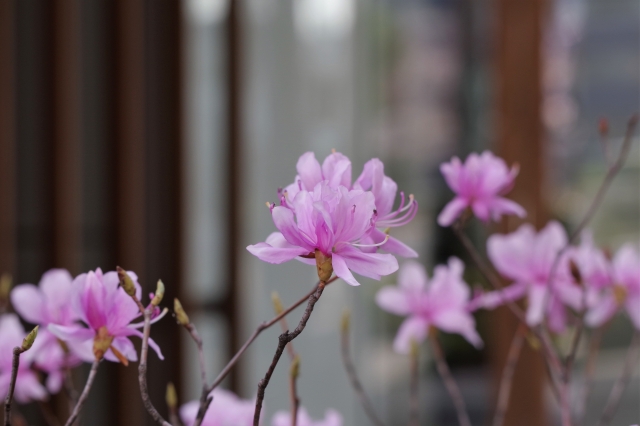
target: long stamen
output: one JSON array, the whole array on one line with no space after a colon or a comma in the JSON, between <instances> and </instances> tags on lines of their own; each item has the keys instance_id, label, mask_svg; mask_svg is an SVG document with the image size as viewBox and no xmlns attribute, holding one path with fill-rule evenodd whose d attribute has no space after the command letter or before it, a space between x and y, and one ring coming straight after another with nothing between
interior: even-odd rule
<instances>
[{"instance_id":1,"label":"long stamen","mask_svg":"<svg viewBox=\"0 0 640 426\"><path fill-rule=\"evenodd\" d=\"M151 320L151 324L155 323L161 319L167 314L169 310L168 308L164 308L160 314L158 316ZM133 328L141 328L144 326L144 322L141 322L137 323L132 323L128 325L128 327Z\"/></svg>"},{"instance_id":2,"label":"long stamen","mask_svg":"<svg viewBox=\"0 0 640 426\"><path fill-rule=\"evenodd\" d=\"M409 222L414 218L417 213L417 202L411 196L411 201L404 210L407 210L403 216L394 218L390 218L391 215L388 215L378 222L378 226L391 227L401 226Z\"/></svg>"},{"instance_id":3,"label":"long stamen","mask_svg":"<svg viewBox=\"0 0 640 426\"><path fill-rule=\"evenodd\" d=\"M367 244L351 243L352 246L361 247L379 247L383 245L388 241L390 237L387 233L383 241L379 243L371 244Z\"/></svg>"}]
</instances>

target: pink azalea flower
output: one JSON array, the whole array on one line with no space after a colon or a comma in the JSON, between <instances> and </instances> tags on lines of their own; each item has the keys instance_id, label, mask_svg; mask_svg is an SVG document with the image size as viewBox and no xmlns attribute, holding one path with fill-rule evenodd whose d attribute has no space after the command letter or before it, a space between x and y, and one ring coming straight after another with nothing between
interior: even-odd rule
<instances>
[{"instance_id":1,"label":"pink azalea flower","mask_svg":"<svg viewBox=\"0 0 640 426\"><path fill-rule=\"evenodd\" d=\"M509 301L515 300L527 295L529 300L525 319L529 325L534 326L543 322L546 312L549 328L556 333L564 331L566 324L566 305L576 310L581 310L583 298L582 290L572 279L569 268L568 255L562 257L556 269L550 291L548 283L555 259L561 249L566 245L567 237L565 230L558 222L551 221L538 233L531 224L525 224L509 235L493 234L487 241L488 256L498 271L504 276L514 281L512 285L500 291L491 292L484 296L483 307L490 309Z\"/></svg>"},{"instance_id":2,"label":"pink azalea flower","mask_svg":"<svg viewBox=\"0 0 640 426\"><path fill-rule=\"evenodd\" d=\"M438 217L438 223L442 226L450 226L462 213L465 209L470 208L477 217L486 223L491 218L496 222L503 214L513 214L523 218L526 214L525 210L518 204L501 196L510 191L519 170L517 165L509 169L503 159L494 156L491 152L485 151L480 155L473 153L468 156L463 165L458 157L453 157L449 163L443 163L440 169L449 187L456 193L456 197L446 205Z\"/></svg>"},{"instance_id":3,"label":"pink azalea flower","mask_svg":"<svg viewBox=\"0 0 640 426\"><path fill-rule=\"evenodd\" d=\"M83 361L92 362L95 358L93 348L94 338L112 339L109 349L103 355L108 360L116 362L125 360L137 361L137 353L129 337L136 336L142 338L142 334L137 328L142 327L142 323L130 324L133 320L141 316L137 304L125 292L119 285L119 280L116 271L111 271L104 274L99 267L95 272L91 271L75 278L72 285L72 292L69 303L77 316L87 327L78 324L68 325L50 324L47 329L69 345L75 347L74 351ZM137 296L140 300L141 289L137 281L137 276L132 272L128 272L135 284ZM160 359L164 359L159 348L151 338L148 343L156 352Z\"/></svg>"},{"instance_id":4,"label":"pink azalea flower","mask_svg":"<svg viewBox=\"0 0 640 426\"><path fill-rule=\"evenodd\" d=\"M600 326L610 319L620 307L624 307L628 314L635 328L640 330L640 257L635 247L630 244L626 244L618 250L613 260L613 277L611 286L603 288L598 296L596 304L594 302L584 318L588 326Z\"/></svg>"},{"instance_id":5,"label":"pink azalea flower","mask_svg":"<svg viewBox=\"0 0 640 426\"><path fill-rule=\"evenodd\" d=\"M202 426L252 426L255 406L255 401L241 399L233 393L222 389L216 388L212 392L213 399L203 419ZM180 417L186 426L191 426L195 421L199 407L199 401L192 401L183 405L180 409Z\"/></svg>"},{"instance_id":6,"label":"pink azalea flower","mask_svg":"<svg viewBox=\"0 0 640 426\"><path fill-rule=\"evenodd\" d=\"M15 287L11 293L12 304L16 311L27 321L41 326L37 339L30 351L33 357L36 368L48 374L46 385L50 393L57 393L60 389L63 381L65 369L77 366L82 361L72 352L77 348L72 345L67 346L71 353L66 354L58 339L47 330L48 324L73 325L78 318L71 307L69 300L71 296L72 278L68 271L61 269L53 269L44 273L38 287L31 284L22 284Z\"/></svg>"},{"instance_id":7,"label":"pink azalea flower","mask_svg":"<svg viewBox=\"0 0 640 426\"><path fill-rule=\"evenodd\" d=\"M339 412L329 408L325 413L324 419L315 421L310 417L307 411L304 407L299 407L296 419L297 426L343 426L343 419ZM286 411L278 411L272 419L272 426L291 426L291 413Z\"/></svg>"},{"instance_id":8,"label":"pink azalea flower","mask_svg":"<svg viewBox=\"0 0 640 426\"><path fill-rule=\"evenodd\" d=\"M11 376L12 369L13 349L17 346L21 346L23 340L26 334L17 316L13 314L5 314L0 317L0 396L4 399L8 392ZM33 361L33 352L31 352L31 349L21 354L14 394L15 399L20 403L25 403L35 400L43 400L47 398L47 393L45 389L39 381L36 374L31 368Z\"/></svg>"},{"instance_id":9,"label":"pink azalea flower","mask_svg":"<svg viewBox=\"0 0 640 426\"><path fill-rule=\"evenodd\" d=\"M340 153L335 152L329 155L320 166L313 152L307 152L300 157L297 164L298 174L293 183L286 187L280 196L282 205L294 208L292 201L301 190L312 191L319 182L326 182L333 189L343 186L349 189L357 189L372 192L375 198L375 204L378 215L376 226L365 239L367 244L378 244L363 251L374 252L379 249L405 257L417 257L417 252L395 238L387 236L382 230L387 228L403 226L411 221L416 216L418 205L411 195L407 203L402 191L400 205L395 211L393 208L397 194L397 184L390 178L384 174L384 164L377 158L368 161L365 165L363 171L352 186L351 179L351 162L347 157Z\"/></svg>"},{"instance_id":10,"label":"pink azalea flower","mask_svg":"<svg viewBox=\"0 0 640 426\"><path fill-rule=\"evenodd\" d=\"M367 235L375 228L376 218L375 200L372 193L359 190L348 190L343 185L334 190L324 181L317 184L313 191L300 190L291 202L294 209L283 206L270 206L275 226L281 232L271 234L266 242L248 246L247 250L263 261L276 264L282 263L301 256L313 257L316 250L332 260L333 269L336 275L352 285L357 286L358 282L352 275L351 270L364 276L376 279L394 272L398 269L397 260L391 254L365 253L360 249L362 238ZM311 263L316 264L313 259L303 259Z\"/></svg>"},{"instance_id":11,"label":"pink azalea flower","mask_svg":"<svg viewBox=\"0 0 640 426\"><path fill-rule=\"evenodd\" d=\"M416 262L405 262L400 270L398 278L398 286L385 286L376 294L376 302L382 309L394 314L408 317L401 325L394 342L394 350L400 353L408 353L413 339L416 343L420 343L427 337L430 327L434 327L446 332L460 334L474 346L481 347L482 341L475 328L475 321L468 308L470 290L462 277L464 266L461 260L452 256L449 261L447 266L439 265L434 270L434 275L430 283L423 265Z\"/></svg>"}]
</instances>

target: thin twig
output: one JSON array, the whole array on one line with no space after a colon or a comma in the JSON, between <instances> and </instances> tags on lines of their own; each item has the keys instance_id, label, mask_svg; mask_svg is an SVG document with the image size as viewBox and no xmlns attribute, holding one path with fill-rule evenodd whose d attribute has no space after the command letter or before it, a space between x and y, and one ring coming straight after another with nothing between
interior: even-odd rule
<instances>
[{"instance_id":1,"label":"thin twig","mask_svg":"<svg viewBox=\"0 0 640 426\"><path fill-rule=\"evenodd\" d=\"M144 406L153 419L161 426L173 426L162 417L152 403L148 393L147 376L147 363L149 344L151 321L151 314L155 306L151 305L146 309L135 296L131 296L137 303L139 308L144 316L144 322L142 343L139 366L138 369L138 378L141 396Z\"/></svg>"},{"instance_id":2,"label":"thin twig","mask_svg":"<svg viewBox=\"0 0 640 426\"><path fill-rule=\"evenodd\" d=\"M238 361L241 356L261 333L275 324L291 312L310 298L317 290L320 284L316 284L310 292L286 309L280 314L268 321L264 322L257 327L253 333L219 374L209 388L209 392L216 388L226 377ZM326 282L325 286L335 281L338 277L334 277Z\"/></svg>"},{"instance_id":3,"label":"thin twig","mask_svg":"<svg viewBox=\"0 0 640 426\"><path fill-rule=\"evenodd\" d=\"M506 362L503 370L500 384L496 408L492 425L495 426L502 426L504 421L509 402L514 375L524 342L527 331L526 326L520 325L516 331L511 343L508 353Z\"/></svg>"},{"instance_id":4,"label":"thin twig","mask_svg":"<svg viewBox=\"0 0 640 426\"><path fill-rule=\"evenodd\" d=\"M271 364L264 377L259 383L253 422L254 426L259 426L261 410L265 392L271 377L282 354L287 344L297 337L304 329L316 303L323 293L326 283L321 281L318 286L316 292L309 297L307 306L303 315L296 329L292 332L284 332L279 337L279 342Z\"/></svg>"},{"instance_id":5,"label":"thin twig","mask_svg":"<svg viewBox=\"0 0 640 426\"><path fill-rule=\"evenodd\" d=\"M297 421L298 411L300 404L300 400L297 393L297 378L299 374L300 360L299 356L297 354L292 360L290 369L289 374L289 379L291 414L291 426L297 426ZM286 332L287 330L283 331Z\"/></svg>"},{"instance_id":6,"label":"thin twig","mask_svg":"<svg viewBox=\"0 0 640 426\"><path fill-rule=\"evenodd\" d=\"M185 328L189 333L192 339L196 344L199 356L199 364L201 376L201 386L202 386L199 410L194 421L193 426L200 426L204 419L207 410L213 398L209 396L209 393L207 381L206 366L204 357L203 344L202 340L195 326L190 322L184 325Z\"/></svg>"},{"instance_id":7,"label":"thin twig","mask_svg":"<svg viewBox=\"0 0 640 426\"><path fill-rule=\"evenodd\" d=\"M96 359L93 363L86 383L84 388L70 416L64 426L69 426L73 425L77 418L88 396L96 375L100 360Z\"/></svg>"},{"instance_id":8,"label":"thin twig","mask_svg":"<svg viewBox=\"0 0 640 426\"><path fill-rule=\"evenodd\" d=\"M601 417L597 426L608 426L611 422L615 413L617 410L622 396L638 362L638 358L640 346L640 331L635 331L632 340L628 349L622 373L617 380L612 389Z\"/></svg>"},{"instance_id":9,"label":"thin twig","mask_svg":"<svg viewBox=\"0 0 640 426\"><path fill-rule=\"evenodd\" d=\"M448 366L442 349L435 333L431 332L429 334L429 339L436 364L437 369L454 404L460 426L471 426L471 423L462 394Z\"/></svg>"},{"instance_id":10,"label":"thin twig","mask_svg":"<svg viewBox=\"0 0 640 426\"><path fill-rule=\"evenodd\" d=\"M12 367L11 378L8 393L5 400L5 420L4 422L5 426L11 426L11 406L18 372L19 366L19 360L20 356L24 351L22 347L16 346L13 350Z\"/></svg>"},{"instance_id":11,"label":"thin twig","mask_svg":"<svg viewBox=\"0 0 640 426\"><path fill-rule=\"evenodd\" d=\"M412 342L410 354L410 405L409 426L419 426L419 352L417 342Z\"/></svg>"},{"instance_id":12,"label":"thin twig","mask_svg":"<svg viewBox=\"0 0 640 426\"><path fill-rule=\"evenodd\" d=\"M348 313L345 313L343 317L341 332L341 352L343 364L347 373L350 383L365 413L371 422L372 423L377 426L385 426L383 422L378 417L369 398L366 393L358 377L350 355L349 332L349 324Z\"/></svg>"},{"instance_id":13,"label":"thin twig","mask_svg":"<svg viewBox=\"0 0 640 426\"><path fill-rule=\"evenodd\" d=\"M583 384L581 397L578 402L576 418L577 418L577 424L579 425L583 424L584 415L586 410L586 406L593 386L593 377L595 373L596 362L602 338L610 322L607 322L606 324L596 329L591 339L589 346L589 350L586 363L585 372L585 379Z\"/></svg>"}]
</instances>

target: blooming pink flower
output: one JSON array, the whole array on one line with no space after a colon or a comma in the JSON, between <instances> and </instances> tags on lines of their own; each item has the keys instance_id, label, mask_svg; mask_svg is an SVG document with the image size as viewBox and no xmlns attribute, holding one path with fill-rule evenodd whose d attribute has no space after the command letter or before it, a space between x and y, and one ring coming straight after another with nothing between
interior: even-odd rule
<instances>
[{"instance_id":1,"label":"blooming pink flower","mask_svg":"<svg viewBox=\"0 0 640 426\"><path fill-rule=\"evenodd\" d=\"M381 229L401 226L410 222L416 216L418 205L412 195L406 203L405 195L401 191L401 200L400 205L395 211L393 208L397 194L397 184L390 178L384 174L384 164L377 158L368 161L365 165L363 171L352 186L351 179L351 162L347 157L340 153L335 152L326 157L322 165L317 161L313 152L307 152L300 157L297 164L298 174L293 183L286 187L280 196L281 204L293 208L291 201L302 190L312 191L318 183L325 182L333 189L343 186L349 189L357 189L372 192L375 198L375 204L378 216L375 227L362 242L377 244L362 251L375 252L378 248L405 257L417 257L417 252L395 238L387 236Z\"/></svg>"},{"instance_id":2,"label":"blooming pink flower","mask_svg":"<svg viewBox=\"0 0 640 426\"><path fill-rule=\"evenodd\" d=\"M475 328L475 321L467 306L469 301L470 290L462 277L464 265L458 258L451 257L447 266L439 265L434 270L434 276L429 284L425 268L417 262L405 262L400 270L398 278L398 286L385 286L376 294L376 302L383 309L394 314L402 316L410 316L401 325L394 342L394 350L400 353L409 353L412 339L419 344L425 339L429 331L429 327L434 327L447 332L460 334L472 344L477 347L482 346L482 341Z\"/></svg>"},{"instance_id":3,"label":"blooming pink flower","mask_svg":"<svg viewBox=\"0 0 640 426\"><path fill-rule=\"evenodd\" d=\"M131 324L133 320L141 315L137 304L125 292L119 285L119 280L116 271L111 271L104 274L99 267L95 272L91 271L75 278L72 285L72 292L69 303L77 316L87 327L77 324L69 325L49 324L48 329L59 338L75 348L74 352L82 359L91 363L95 358L93 351L93 340L98 336L102 338L113 339L109 348L103 356L110 361L119 362L119 354L131 361L137 361L137 353L129 337L134 336L142 337L142 333L137 328L141 327L143 323ZM137 281L137 276L132 272L128 272L136 287L136 295L140 299L141 289ZM156 352L161 359L164 359L159 348L151 338L148 343ZM114 353L114 349L119 353Z\"/></svg>"},{"instance_id":4,"label":"blooming pink flower","mask_svg":"<svg viewBox=\"0 0 640 426\"><path fill-rule=\"evenodd\" d=\"M69 302L72 286L72 278L68 271L61 269L52 269L43 275L38 287L31 284L22 284L15 287L11 293L12 304L16 311L27 321L41 326L38 336L34 345L29 351L34 360L35 367L47 373L47 389L52 393L57 393L60 389L63 381L65 369L77 366L81 361L73 352L77 348L72 345L68 345L68 349L72 351L71 353L66 354L57 338L46 329L49 324L72 325L79 318L73 310Z\"/></svg>"},{"instance_id":5,"label":"blooming pink flower","mask_svg":"<svg viewBox=\"0 0 640 426\"><path fill-rule=\"evenodd\" d=\"M614 257L613 262L612 285L602 288L601 292L598 294L596 302L591 304L590 308L585 317L586 325L593 326L600 326L611 318L621 306L625 308L635 328L640 330L640 257L635 247L629 243L620 248Z\"/></svg>"},{"instance_id":6,"label":"blooming pink flower","mask_svg":"<svg viewBox=\"0 0 640 426\"><path fill-rule=\"evenodd\" d=\"M332 409L328 409L325 413L324 419L315 421L310 417L307 411L304 407L299 407L296 419L297 426L342 426L343 422L342 416L336 411ZM278 411L272 419L272 426L291 426L291 413L286 411Z\"/></svg>"},{"instance_id":7,"label":"blooming pink flower","mask_svg":"<svg viewBox=\"0 0 640 426\"><path fill-rule=\"evenodd\" d=\"M26 334L17 316L13 314L5 314L0 317L0 395L4 399L8 392L12 370L13 348L21 345ZM33 361L33 352L30 352L32 348L20 356L20 360L15 388L14 398L21 403L25 403L35 400L45 400L48 394L39 381L36 374L31 368Z\"/></svg>"},{"instance_id":8,"label":"blooming pink flower","mask_svg":"<svg viewBox=\"0 0 640 426\"><path fill-rule=\"evenodd\" d=\"M449 187L456 193L456 197L446 205L438 217L438 223L442 226L449 226L456 220L465 209L470 208L477 217L486 223L491 217L495 222L504 214L513 214L523 218L526 214L525 210L518 204L501 196L510 191L513 186L515 178L519 171L517 165L509 169L502 158L495 157L490 151L485 151L480 155L473 153L469 155L463 165L458 157L453 157L449 163L442 163L440 169Z\"/></svg>"},{"instance_id":9,"label":"blooming pink flower","mask_svg":"<svg viewBox=\"0 0 640 426\"><path fill-rule=\"evenodd\" d=\"M566 232L558 222L551 221L538 233L531 224L524 224L511 234L506 235L494 234L487 241L488 256L498 271L504 276L513 280L513 284L501 291L491 292L484 296L484 308L493 308L507 301L516 300L527 294L528 298L528 306L526 314L526 322L532 326L542 323L546 312L549 328L556 333L564 331L566 324L566 314L565 305L580 311L582 304L583 294L580 288L572 279L569 268L568 255L562 256L556 268L550 290L548 283L556 257L567 242Z\"/></svg>"},{"instance_id":10,"label":"blooming pink flower","mask_svg":"<svg viewBox=\"0 0 640 426\"><path fill-rule=\"evenodd\" d=\"M212 392L213 399L203 419L202 426L252 426L255 406L255 402L241 399L233 393L222 389L216 388ZM192 401L183 405L180 409L180 416L186 426L191 426L195 421L199 407L199 401Z\"/></svg>"},{"instance_id":11,"label":"blooming pink flower","mask_svg":"<svg viewBox=\"0 0 640 426\"><path fill-rule=\"evenodd\" d=\"M398 269L397 260L391 254L365 253L359 248L362 238L367 235L375 228L376 218L375 200L372 193L359 190L348 190L343 185L334 190L324 181L317 184L312 192L303 189L299 191L291 202L292 208L270 205L275 226L281 232L271 234L266 242L248 246L247 250L263 261L276 264L288 261L300 256L313 256L316 249L332 260L333 269L336 275L352 285L360 285L353 276L351 270L361 275L376 279L394 272Z\"/></svg>"}]
</instances>

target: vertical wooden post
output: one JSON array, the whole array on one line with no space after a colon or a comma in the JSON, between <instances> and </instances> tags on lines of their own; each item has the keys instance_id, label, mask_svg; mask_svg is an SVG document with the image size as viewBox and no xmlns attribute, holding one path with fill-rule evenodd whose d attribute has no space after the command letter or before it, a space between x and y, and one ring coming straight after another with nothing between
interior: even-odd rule
<instances>
[{"instance_id":1,"label":"vertical wooden post","mask_svg":"<svg viewBox=\"0 0 640 426\"><path fill-rule=\"evenodd\" d=\"M515 188L510 194L510 198L521 204L528 212L527 220L539 228L548 220L542 193L544 180L544 135L541 117L542 95L542 52L543 32L548 0L497 0L497 20L496 56L497 82L497 154L510 163L518 162L521 168ZM505 421L505 426L541 426L547 424L544 400L545 373L540 354L525 346L515 373L510 406ZM494 311L492 319L494 326L493 340L490 345L496 380L499 380L510 342L516 330L517 321L505 307ZM500 232L511 232L523 221L510 217L501 226Z\"/></svg>"},{"instance_id":2,"label":"vertical wooden post","mask_svg":"<svg viewBox=\"0 0 640 426\"><path fill-rule=\"evenodd\" d=\"M145 0L118 0L115 4L115 103L115 144L116 148L113 175L115 179L116 237L116 261L121 267L138 272L141 283L147 282L146 237L146 147L145 112ZM144 424L144 415L139 393L134 391L138 389L137 376L127 369L119 368L116 392L118 396L116 419L118 425L133 426Z\"/></svg>"},{"instance_id":3,"label":"vertical wooden post","mask_svg":"<svg viewBox=\"0 0 640 426\"><path fill-rule=\"evenodd\" d=\"M66 268L74 275L80 273L82 220L81 203L81 136L80 73L80 3L76 0L56 0L54 4L53 25L54 29L53 56L54 87L53 112L53 120L54 134L53 138L54 196L54 263L56 267Z\"/></svg>"},{"instance_id":4,"label":"vertical wooden post","mask_svg":"<svg viewBox=\"0 0 640 426\"><path fill-rule=\"evenodd\" d=\"M13 1L1 1L0 6L0 273L8 273L15 274L16 262L16 237L15 233L16 225L16 136L15 132L16 116L15 106L16 102L14 89L15 85L15 69L16 65L14 48L15 44L15 10Z\"/></svg>"}]
</instances>

